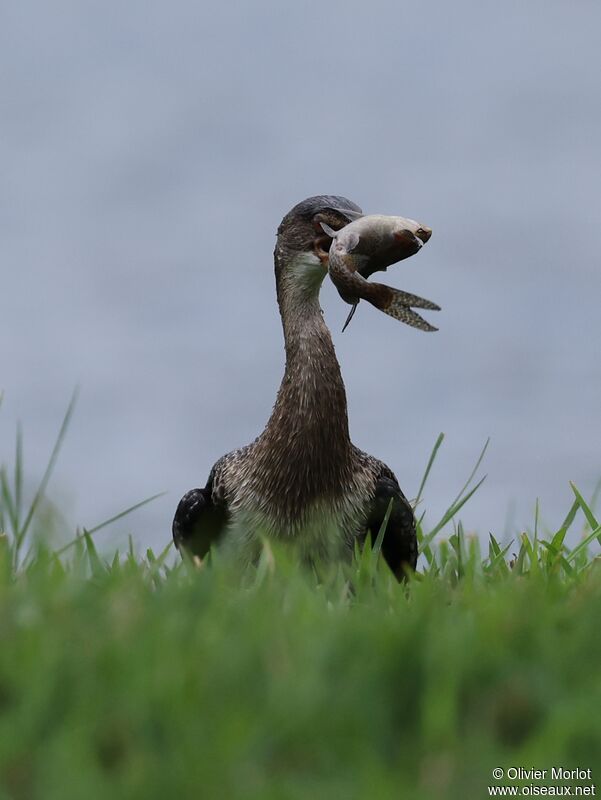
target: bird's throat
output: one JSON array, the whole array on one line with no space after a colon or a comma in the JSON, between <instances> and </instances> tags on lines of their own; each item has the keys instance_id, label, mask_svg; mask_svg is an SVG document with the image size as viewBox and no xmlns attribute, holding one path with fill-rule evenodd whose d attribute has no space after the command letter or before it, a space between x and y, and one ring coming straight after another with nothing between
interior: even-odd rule
<instances>
[{"instance_id":1,"label":"bird's throat","mask_svg":"<svg viewBox=\"0 0 601 800\"><path fill-rule=\"evenodd\" d=\"M306 292L307 284L293 280L288 273L277 288L286 346L286 368L273 411L259 444L264 468L268 471L271 490L289 496L278 500L290 504L289 513L298 515L298 505L306 505L321 498L339 496L343 491L351 466L351 444L349 434L345 389L330 333L325 323L319 303L318 290Z\"/></svg>"}]
</instances>

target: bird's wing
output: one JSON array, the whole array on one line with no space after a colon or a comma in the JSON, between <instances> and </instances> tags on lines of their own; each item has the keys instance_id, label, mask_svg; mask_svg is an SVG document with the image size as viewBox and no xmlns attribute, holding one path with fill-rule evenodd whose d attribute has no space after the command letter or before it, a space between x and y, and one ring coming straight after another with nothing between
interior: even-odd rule
<instances>
[{"instance_id":1,"label":"bird's wing","mask_svg":"<svg viewBox=\"0 0 601 800\"><path fill-rule=\"evenodd\" d=\"M382 554L388 565L397 578L403 578L407 568L415 569L418 553L415 520L412 508L403 493L393 472L382 462L372 459L378 468L374 493L369 503L366 520L364 537L369 530L374 543L392 500L392 508L382 543Z\"/></svg>"},{"instance_id":2,"label":"bird's wing","mask_svg":"<svg viewBox=\"0 0 601 800\"><path fill-rule=\"evenodd\" d=\"M181 499L176 510L172 526L173 539L178 548L202 559L206 556L210 548L220 540L226 528L228 520L228 509L222 486L222 474L226 456L218 460L211 470L206 486L189 490Z\"/></svg>"}]
</instances>

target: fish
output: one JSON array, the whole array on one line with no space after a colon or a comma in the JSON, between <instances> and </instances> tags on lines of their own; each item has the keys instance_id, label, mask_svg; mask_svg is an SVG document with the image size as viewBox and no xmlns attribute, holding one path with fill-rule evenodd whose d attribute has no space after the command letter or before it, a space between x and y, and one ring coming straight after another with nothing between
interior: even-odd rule
<instances>
[{"instance_id":1,"label":"fish","mask_svg":"<svg viewBox=\"0 0 601 800\"><path fill-rule=\"evenodd\" d=\"M364 299L388 315L413 327L429 332L438 330L420 316L413 308L437 311L441 308L435 303L415 295L378 283L370 283L368 279L375 271L385 271L388 267L417 253L429 239L432 232L430 228L413 220L399 216L367 215L355 220L339 230L334 230L322 221L321 226L325 233L332 238L328 259L328 269L330 277L343 300L353 306L343 328L343 332L350 322L360 300Z\"/></svg>"}]
</instances>

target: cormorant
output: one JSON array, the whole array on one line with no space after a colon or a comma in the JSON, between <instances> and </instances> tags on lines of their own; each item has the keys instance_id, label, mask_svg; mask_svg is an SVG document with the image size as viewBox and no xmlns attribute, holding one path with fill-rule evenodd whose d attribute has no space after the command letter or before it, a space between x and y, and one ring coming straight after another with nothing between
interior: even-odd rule
<instances>
[{"instance_id":1,"label":"cormorant","mask_svg":"<svg viewBox=\"0 0 601 800\"><path fill-rule=\"evenodd\" d=\"M205 486L187 491L177 507L172 529L175 545L202 559L213 545L232 551L246 562L257 561L263 537L294 543L302 560L309 563L350 559L356 541L363 542L369 530L375 538L392 499L392 508L382 545L382 554L394 574L401 579L407 568L414 569L418 557L414 513L390 467L354 446L349 435L345 389L330 332L325 323L319 301L319 291L327 270L331 234L363 216L360 207L343 197L319 195L297 204L283 219L279 227L274 255L277 298L283 326L286 358L285 372L271 416L263 432L250 444L221 457L212 468ZM431 232L427 228L421 239L426 242Z\"/></svg>"}]
</instances>

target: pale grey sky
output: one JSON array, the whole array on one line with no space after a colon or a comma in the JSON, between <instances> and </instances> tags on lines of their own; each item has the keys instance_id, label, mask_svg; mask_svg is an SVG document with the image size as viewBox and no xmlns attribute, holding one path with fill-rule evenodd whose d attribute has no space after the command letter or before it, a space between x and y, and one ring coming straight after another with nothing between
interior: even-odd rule
<instances>
[{"instance_id":1,"label":"pale grey sky","mask_svg":"<svg viewBox=\"0 0 601 800\"><path fill-rule=\"evenodd\" d=\"M530 525L537 496L545 519L558 524L571 502L570 479L589 494L601 475L600 440L601 152L601 7L595 2L341 2L335 3L55 2L23 1L3 8L0 29L0 257L0 386L6 393L0 416L1 460L7 460L16 418L23 420L29 476L39 475L74 384L81 385L81 400L49 493L63 500L72 523L90 525L159 490L169 494L115 530L132 533L140 546L167 542L174 508L185 489L203 484L215 458L257 436L268 417L283 370L283 345L275 301L272 258L275 230L282 216L296 202L315 193L344 194L370 212L416 217L433 227L434 236L419 256L388 270L388 283L440 302L439 333L426 336L363 306L345 335L339 333L347 311L330 284L324 287L324 305L346 381L351 427L355 442L392 466L408 496L414 496L431 447L440 430L448 436L424 499L431 522L461 485L487 436L492 440L483 470L489 478L461 515L467 528L502 535L510 506L518 526Z\"/></svg>"}]
</instances>

